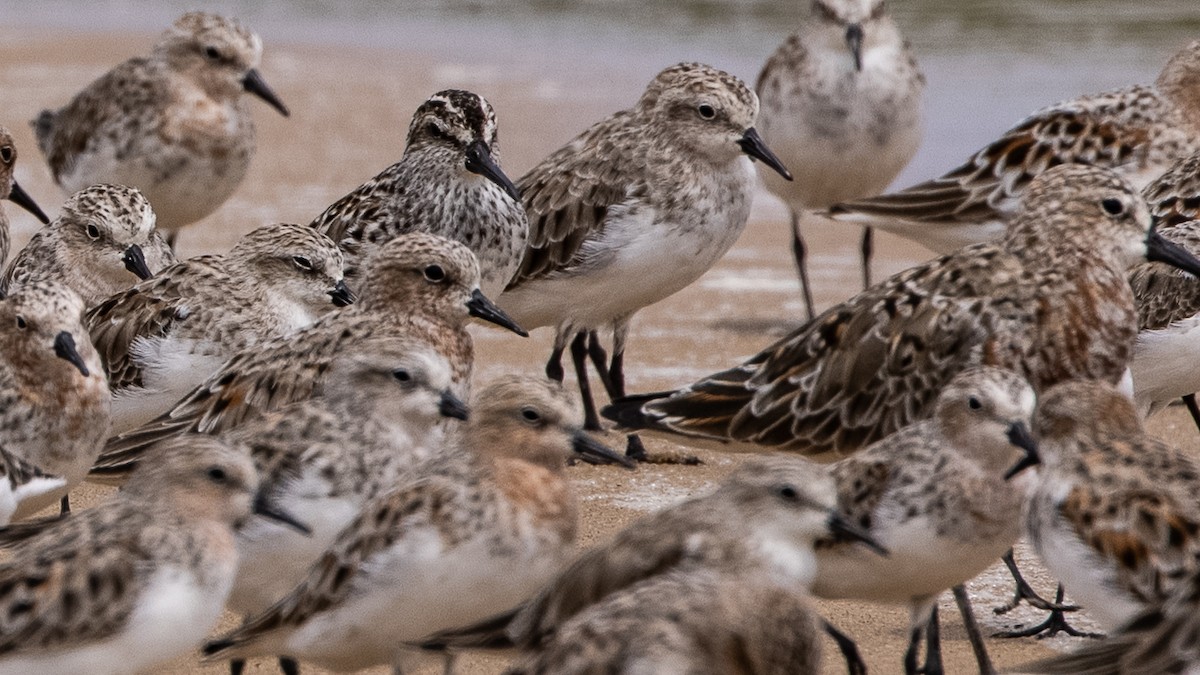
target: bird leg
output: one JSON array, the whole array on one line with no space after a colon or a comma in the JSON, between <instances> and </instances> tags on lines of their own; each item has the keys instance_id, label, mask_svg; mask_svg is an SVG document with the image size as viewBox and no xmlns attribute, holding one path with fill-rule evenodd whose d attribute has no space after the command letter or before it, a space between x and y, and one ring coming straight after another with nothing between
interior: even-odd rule
<instances>
[{"instance_id":1,"label":"bird leg","mask_svg":"<svg viewBox=\"0 0 1200 675\"><path fill-rule=\"evenodd\" d=\"M229 669L230 675L242 675L245 668L246 663L244 659L232 659L229 664Z\"/></svg>"},{"instance_id":2,"label":"bird leg","mask_svg":"<svg viewBox=\"0 0 1200 675\"><path fill-rule=\"evenodd\" d=\"M1192 417L1192 418L1198 429L1200 429L1200 405L1199 407L1194 393L1183 395L1182 400Z\"/></svg>"},{"instance_id":3,"label":"bird leg","mask_svg":"<svg viewBox=\"0 0 1200 675\"><path fill-rule=\"evenodd\" d=\"M564 371L562 364L563 345L559 344L557 340L545 367L545 373L548 378L560 383L564 380Z\"/></svg>"},{"instance_id":4,"label":"bird leg","mask_svg":"<svg viewBox=\"0 0 1200 675\"><path fill-rule=\"evenodd\" d=\"M873 255L873 228L867 226L864 230L861 242L861 258L863 285L864 289L871 287L871 262Z\"/></svg>"},{"instance_id":5,"label":"bird leg","mask_svg":"<svg viewBox=\"0 0 1200 675\"><path fill-rule=\"evenodd\" d=\"M70 505L69 499L69 495L64 495L60 501L60 515L69 514L71 510Z\"/></svg>"},{"instance_id":6,"label":"bird leg","mask_svg":"<svg viewBox=\"0 0 1200 675\"><path fill-rule=\"evenodd\" d=\"M1008 604L993 609L995 614L1000 615L1007 613L1018 606L1023 599L1033 607L1047 611L1069 612L1078 610L1078 606L1056 604L1042 598L1026 581L1018 568L1014 557L1014 553L1011 548L1002 558L1014 580L1016 586L1013 598Z\"/></svg>"},{"instance_id":7,"label":"bird leg","mask_svg":"<svg viewBox=\"0 0 1200 675\"><path fill-rule=\"evenodd\" d=\"M1068 624L1065 618L1065 609L1052 609L1046 620L1034 626L1024 629L997 633L994 637L1005 638L1014 638L1035 636L1039 639L1054 636L1061 632L1074 637L1103 638L1103 634L1079 631ZM1060 582L1057 589L1054 606L1061 608L1064 594L1064 588Z\"/></svg>"},{"instance_id":8,"label":"bird leg","mask_svg":"<svg viewBox=\"0 0 1200 675\"><path fill-rule=\"evenodd\" d=\"M590 387L587 369L587 350L588 332L578 332L572 341L570 346L572 358L585 413L584 428L589 431L598 431L602 429Z\"/></svg>"},{"instance_id":9,"label":"bird leg","mask_svg":"<svg viewBox=\"0 0 1200 675\"><path fill-rule=\"evenodd\" d=\"M284 657L279 657L278 664L281 672L285 675L299 675L300 671L298 662L292 658Z\"/></svg>"},{"instance_id":10,"label":"bird leg","mask_svg":"<svg viewBox=\"0 0 1200 675\"><path fill-rule=\"evenodd\" d=\"M926 639L926 649L925 664L921 672L925 675L944 675L940 643L940 629L938 611L936 603L931 610L929 619L925 627Z\"/></svg>"},{"instance_id":11,"label":"bird leg","mask_svg":"<svg viewBox=\"0 0 1200 675\"><path fill-rule=\"evenodd\" d=\"M822 619L823 629L837 644L846 662L848 675L867 675L867 667L853 639L843 633L826 620Z\"/></svg>"},{"instance_id":12,"label":"bird leg","mask_svg":"<svg viewBox=\"0 0 1200 675\"><path fill-rule=\"evenodd\" d=\"M800 213L792 209L791 213L792 247L802 292L805 300L808 320L814 319L815 306L806 264L807 251L800 229Z\"/></svg>"},{"instance_id":13,"label":"bird leg","mask_svg":"<svg viewBox=\"0 0 1200 675\"><path fill-rule=\"evenodd\" d=\"M964 584L960 584L952 589L955 600L961 614L968 638L975 655L980 675L997 675L987 653L982 633L974 615L968 594Z\"/></svg>"}]
</instances>

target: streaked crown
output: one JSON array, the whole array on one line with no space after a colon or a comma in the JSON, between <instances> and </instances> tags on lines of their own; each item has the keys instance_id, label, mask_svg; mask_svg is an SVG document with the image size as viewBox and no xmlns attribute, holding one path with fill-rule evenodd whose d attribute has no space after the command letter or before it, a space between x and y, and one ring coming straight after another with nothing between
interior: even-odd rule
<instances>
[{"instance_id":1,"label":"streaked crown","mask_svg":"<svg viewBox=\"0 0 1200 675\"><path fill-rule=\"evenodd\" d=\"M424 143L449 143L463 149L474 141L483 141L494 155L497 151L497 124L494 110L486 99L469 91L451 89L437 92L424 102L415 112L410 123L407 142L410 147Z\"/></svg>"}]
</instances>

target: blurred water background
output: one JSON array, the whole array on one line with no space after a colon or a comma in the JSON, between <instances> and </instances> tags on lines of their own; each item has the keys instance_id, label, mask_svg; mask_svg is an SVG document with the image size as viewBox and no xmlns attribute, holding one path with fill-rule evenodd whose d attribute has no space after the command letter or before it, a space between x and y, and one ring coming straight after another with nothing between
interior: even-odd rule
<instances>
[{"instance_id":1,"label":"blurred water background","mask_svg":"<svg viewBox=\"0 0 1200 675\"><path fill-rule=\"evenodd\" d=\"M54 36L64 39L93 30L155 34L186 9L203 8L240 16L270 44L276 41L404 51L425 54L480 81L503 80L508 72L574 83L569 94L575 99L600 91L608 101L617 90L630 102L657 69L681 60L703 60L753 81L762 62L798 21L808 0L415 0L410 2L303 0L267 0L163 2L145 0L0 0L0 23L33 40ZM926 143L897 183L906 184L950 169L971 151L1036 108L1067 97L1152 80L1167 57L1185 43L1200 36L1200 0L1125 1L1121 0L890 0L889 9L913 45L928 78Z\"/></svg>"}]
</instances>

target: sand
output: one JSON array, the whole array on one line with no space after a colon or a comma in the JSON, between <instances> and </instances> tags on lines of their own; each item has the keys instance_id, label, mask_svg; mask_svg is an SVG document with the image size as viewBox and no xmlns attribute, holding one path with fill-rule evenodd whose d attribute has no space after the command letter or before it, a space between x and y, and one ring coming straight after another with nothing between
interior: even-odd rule
<instances>
[{"instance_id":1,"label":"sand","mask_svg":"<svg viewBox=\"0 0 1200 675\"><path fill-rule=\"evenodd\" d=\"M505 171L515 178L592 121L629 104L655 69L596 78L536 75L521 70L466 63L436 63L422 54L270 43L261 71L294 113L286 120L262 104L258 107L259 150L244 185L218 213L184 231L179 244L184 256L228 249L240 234L268 221L307 222L325 206L400 157L410 114L433 91L455 85L483 93L498 109ZM631 392L677 386L740 361L798 323L803 308L793 270L784 208L765 192L757 199L749 227L733 251L697 284L638 315L627 356ZM0 121L14 132L20 154L18 180L49 214L55 214L63 196L50 180L26 124L42 107L63 104L71 94L124 57L146 50L153 37L146 35L50 35L23 32L0 26L0 86L5 102ZM744 457L695 450L705 463L700 467L646 466L634 473L584 466L570 470L582 498L582 544L598 542L642 513L705 490ZM832 622L857 639L873 673L899 672L908 629L905 609L852 602L820 602L820 608ZM817 302L824 307L858 289L857 229L809 231L814 256L812 266ZM526 340L480 326L477 334L479 379L504 371L536 372L542 368L552 337L545 329ZM990 609L1006 599L1011 587L1000 567L971 584L977 613L989 633L1041 617L1027 610L1016 617L995 617ZM1049 641L988 639L988 649L1001 669L1072 646L1080 641L1058 638ZM943 645L947 673L972 672L975 664L953 604L943 603ZM931 256L916 244L878 234L876 279ZM1174 407L1150 422L1151 431L1175 443L1195 450L1198 436L1183 410ZM38 224L31 217L9 204L16 246L23 245ZM498 673L504 659L470 657L462 665L465 673ZM170 665L169 672L223 672L223 664L204 666L191 656ZM105 490L84 486L72 496L78 508L105 498ZM831 642L826 653L826 673L844 672ZM678 451L683 447L666 440L649 439L651 451ZM271 662L255 662L248 672L273 672ZM1036 581L1045 594L1054 589L1043 573ZM620 435L608 434L613 445L622 443ZM230 615L221 627L236 624Z\"/></svg>"}]
</instances>

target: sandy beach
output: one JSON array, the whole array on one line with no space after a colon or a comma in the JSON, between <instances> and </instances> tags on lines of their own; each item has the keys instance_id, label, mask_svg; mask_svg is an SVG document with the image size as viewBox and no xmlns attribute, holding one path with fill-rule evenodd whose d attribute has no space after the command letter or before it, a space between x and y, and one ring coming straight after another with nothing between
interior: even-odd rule
<instances>
[{"instance_id":1,"label":"sandy beach","mask_svg":"<svg viewBox=\"0 0 1200 675\"><path fill-rule=\"evenodd\" d=\"M228 249L240 234L270 221L307 222L334 200L400 157L410 114L430 93L452 86L473 89L489 98L499 117L503 168L514 178L593 121L630 103L661 64L611 74L598 66L585 77L534 75L520 69L436 60L423 53L286 43L268 42L261 73L294 112L289 120L256 103L259 149L243 187L216 214L182 232L179 251L185 256ZM631 392L674 387L738 362L797 324L803 309L788 242L784 207L764 192L758 197L749 226L735 248L697 284L637 316L626 360ZM26 123L43 107L60 105L82 86L122 59L149 49L154 33L33 35L8 24L0 27L0 122L14 132L20 154L17 180L53 217L64 197L48 176ZM708 488L745 457L690 449L662 439L649 438L651 452L694 452L705 461L700 467L646 465L635 472L583 466L570 470L582 500L582 545L600 541L641 514ZM899 673L908 631L906 609L849 602L818 602L824 616L856 639L873 673ZM811 263L818 302L823 308L850 295L859 285L857 254L858 230L831 228L809 232L816 255ZM477 382L506 371L540 372L550 348L552 333L542 329L526 340L477 326ZM976 611L988 634L1040 619L1040 612L1025 610L997 618L991 609L1005 601L1012 587L1001 565L970 585ZM988 639L988 649L1001 670L1083 642L1062 637L1044 641ZM943 648L948 673L973 672L974 661L954 605L943 601ZM905 240L878 234L875 279L930 257L929 252ZM1151 432L1177 445L1200 451L1196 430L1181 408L1172 408L1150 421ZM38 224L29 215L8 204L15 249L28 239ZM462 673L497 673L505 659L472 656L462 661ZM225 664L204 665L196 657L179 660L167 670L180 673L225 672ZM86 486L73 493L73 503L80 509L106 497L107 490ZM825 673L845 672L832 641L826 645ZM1026 567L1043 593L1053 594L1053 583L1031 563ZM247 673L275 672L273 662L253 662ZM624 437L610 433L607 439L617 447ZM227 616L221 628L235 625L236 617Z\"/></svg>"}]
</instances>

